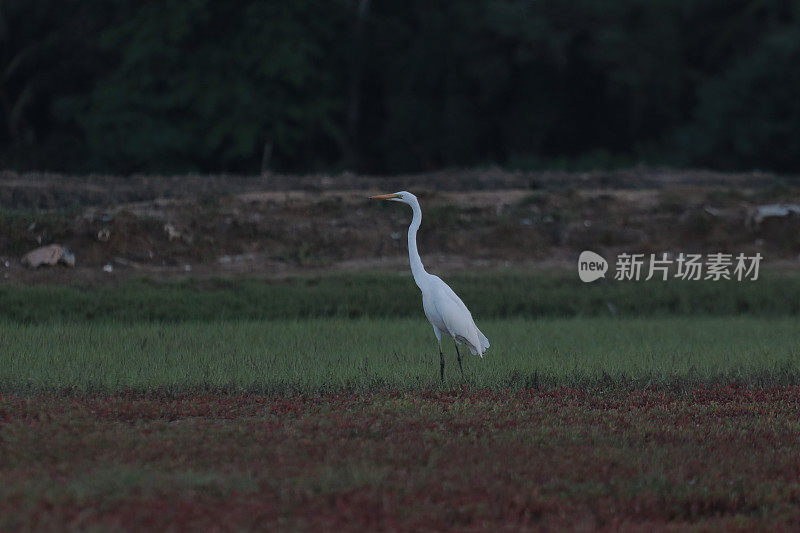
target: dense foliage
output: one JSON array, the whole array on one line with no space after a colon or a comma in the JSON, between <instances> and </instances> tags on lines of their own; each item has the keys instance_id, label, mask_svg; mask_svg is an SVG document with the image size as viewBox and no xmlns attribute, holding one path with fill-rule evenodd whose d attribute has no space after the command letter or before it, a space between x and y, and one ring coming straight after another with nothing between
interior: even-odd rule
<instances>
[{"instance_id":1,"label":"dense foliage","mask_svg":"<svg viewBox=\"0 0 800 533\"><path fill-rule=\"evenodd\" d=\"M332 0L327 2L246 0L234 4L204 0L5 0L0 6L0 167L76 171L153 172L220 171L255 173L264 169L297 171L348 168L362 171L395 172L495 163L511 167L614 165L638 161L795 171L800 167L800 113L800 7L790 0L616 1L599 0L555 1L464 0L451 2Z\"/></svg>"}]
</instances>

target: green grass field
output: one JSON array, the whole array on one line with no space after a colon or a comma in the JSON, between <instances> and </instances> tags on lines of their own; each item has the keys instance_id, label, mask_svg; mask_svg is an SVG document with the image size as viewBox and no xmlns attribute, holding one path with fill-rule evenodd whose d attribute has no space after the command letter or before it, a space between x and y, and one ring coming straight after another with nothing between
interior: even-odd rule
<instances>
[{"instance_id":1,"label":"green grass field","mask_svg":"<svg viewBox=\"0 0 800 533\"><path fill-rule=\"evenodd\" d=\"M23 324L7 322L0 324L0 387L10 391L68 389L87 391L233 389L265 393L290 391L309 392L345 390L414 389L438 386L438 353L430 325L423 319L363 319L185 322L175 324L102 322ZM709 317L624 319L595 317L566 319L496 319L478 320L493 345L482 360L461 349L465 359L465 380L471 387L495 389L563 385L587 385L604 383L657 384L735 381L747 383L794 383L800 376L796 318ZM448 388L462 383L452 342L445 344Z\"/></svg>"},{"instance_id":2,"label":"green grass field","mask_svg":"<svg viewBox=\"0 0 800 533\"><path fill-rule=\"evenodd\" d=\"M241 280L219 279L160 282L144 279L129 281L119 285L85 287L77 286L28 286L0 285L0 320L31 323L59 321L158 321L162 322L314 318L404 317L422 318L421 296L408 271L295 277L277 280ZM591 284L582 283L575 273L504 271L471 274L442 275L461 297L477 319L610 316L627 317L704 316L800 316L800 276L786 272L764 272L758 281L660 281L620 282L604 279Z\"/></svg>"},{"instance_id":3,"label":"green grass field","mask_svg":"<svg viewBox=\"0 0 800 533\"><path fill-rule=\"evenodd\" d=\"M160 283L141 280L104 288L0 286L0 388L14 391L65 388L77 391L243 389L265 393L286 391L365 390L438 386L438 354L432 332L422 313L419 293L406 272L300 277L279 281L219 280ZM800 306L800 277L773 273L756 282L659 282L582 284L573 274L505 272L452 276L452 285L459 291L493 345L482 361L464 351L466 382L472 387L497 389L570 384L716 382L732 380L749 383L793 383L800 378L796 325ZM452 343L446 342L448 386L462 384Z\"/></svg>"},{"instance_id":4,"label":"green grass field","mask_svg":"<svg viewBox=\"0 0 800 533\"><path fill-rule=\"evenodd\" d=\"M290 530L294 531L549 530L792 530L800 521L800 455L796 454L800 419L799 278L776 274L754 283L603 283L586 287L568 275L490 274L455 276L453 282L493 345L482 360L464 352L465 378L460 376L452 343L446 343L447 380L440 384L436 339L422 312L418 293L407 275L377 274L295 278L279 282L217 280L166 284L142 280L116 287L0 287L0 530Z\"/></svg>"}]
</instances>

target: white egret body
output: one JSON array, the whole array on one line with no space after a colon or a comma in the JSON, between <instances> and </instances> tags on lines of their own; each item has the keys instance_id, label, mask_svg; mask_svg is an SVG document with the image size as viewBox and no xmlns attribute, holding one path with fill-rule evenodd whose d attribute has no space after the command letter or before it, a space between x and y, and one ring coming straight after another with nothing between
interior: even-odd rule
<instances>
[{"instance_id":1,"label":"white egret body","mask_svg":"<svg viewBox=\"0 0 800 533\"><path fill-rule=\"evenodd\" d=\"M463 369L458 344L466 345L472 354L482 357L490 343L476 325L468 308L450 287L437 276L428 273L424 267L417 249L416 235L421 224L422 216L420 205L415 195L406 191L396 193L374 196L370 199L383 199L405 203L411 206L413 213L413 218L408 230L408 245L410 265L414 280L422 293L423 307L425 314L432 326L439 345L440 359L440 376L444 380L444 358L441 341L443 333L452 338L456 344L459 365L463 375Z\"/></svg>"}]
</instances>

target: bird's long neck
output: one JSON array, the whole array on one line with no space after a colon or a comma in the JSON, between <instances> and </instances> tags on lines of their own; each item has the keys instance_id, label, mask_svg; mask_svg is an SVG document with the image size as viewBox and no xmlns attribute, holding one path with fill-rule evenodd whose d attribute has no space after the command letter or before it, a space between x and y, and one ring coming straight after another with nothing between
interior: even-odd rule
<instances>
[{"instance_id":1,"label":"bird's long neck","mask_svg":"<svg viewBox=\"0 0 800 533\"><path fill-rule=\"evenodd\" d=\"M421 224L422 216L421 209L418 202L415 199L411 204L413 215L412 221L408 230L408 246L410 266L415 282L418 287L422 288L422 283L427 274L421 260L417 247L417 231Z\"/></svg>"}]
</instances>

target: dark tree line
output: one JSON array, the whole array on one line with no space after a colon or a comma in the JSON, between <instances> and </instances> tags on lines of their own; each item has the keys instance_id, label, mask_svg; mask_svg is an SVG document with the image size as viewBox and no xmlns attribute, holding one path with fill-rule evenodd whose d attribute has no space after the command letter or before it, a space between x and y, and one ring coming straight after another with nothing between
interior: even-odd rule
<instances>
[{"instance_id":1,"label":"dark tree line","mask_svg":"<svg viewBox=\"0 0 800 533\"><path fill-rule=\"evenodd\" d=\"M800 168L800 3L790 0L460 0L433 2L426 0L244 0L233 2L202 0L5 0L0 3L0 166L67 171L158 172L217 171L255 173L265 168L287 171L350 169L385 173L488 164L527 168L554 165L612 165L638 162L712 166L724 169L758 168L794 172Z\"/></svg>"}]
</instances>

